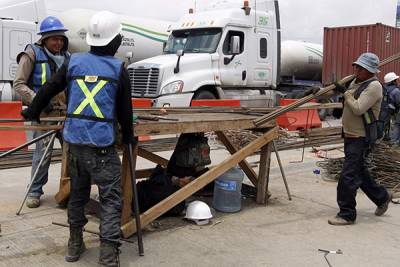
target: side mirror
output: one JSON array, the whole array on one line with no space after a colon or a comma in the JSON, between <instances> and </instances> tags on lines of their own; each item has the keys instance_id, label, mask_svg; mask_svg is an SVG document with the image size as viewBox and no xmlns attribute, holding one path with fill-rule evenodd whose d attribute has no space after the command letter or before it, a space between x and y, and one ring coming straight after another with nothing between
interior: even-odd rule
<instances>
[{"instance_id":1,"label":"side mirror","mask_svg":"<svg viewBox=\"0 0 400 267\"><path fill-rule=\"evenodd\" d=\"M184 50L180 49L178 51L177 49L176 55L179 57L184 55Z\"/></svg>"},{"instance_id":2,"label":"side mirror","mask_svg":"<svg viewBox=\"0 0 400 267\"><path fill-rule=\"evenodd\" d=\"M133 58L133 52L131 51L129 51L125 53L125 57L130 65L131 62L132 64Z\"/></svg>"},{"instance_id":3,"label":"side mirror","mask_svg":"<svg viewBox=\"0 0 400 267\"><path fill-rule=\"evenodd\" d=\"M165 49L167 44L164 40L163 45L163 52Z\"/></svg>"},{"instance_id":4,"label":"side mirror","mask_svg":"<svg viewBox=\"0 0 400 267\"><path fill-rule=\"evenodd\" d=\"M240 37L238 36L232 36L231 39L230 46L230 50L233 56L234 55L240 54Z\"/></svg>"}]
</instances>

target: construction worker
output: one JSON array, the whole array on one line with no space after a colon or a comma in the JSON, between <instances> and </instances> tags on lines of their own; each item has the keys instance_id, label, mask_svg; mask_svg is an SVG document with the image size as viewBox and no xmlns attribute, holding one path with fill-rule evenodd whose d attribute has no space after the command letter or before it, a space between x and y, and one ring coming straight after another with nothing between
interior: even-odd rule
<instances>
[{"instance_id":1,"label":"construction worker","mask_svg":"<svg viewBox=\"0 0 400 267\"><path fill-rule=\"evenodd\" d=\"M17 57L18 66L15 79L13 83L13 88L21 97L24 104L29 105L36 94L43 85L62 65L70 56L67 51L68 45L68 40L65 34L67 30L59 19L55 17L49 16L42 21L39 34L41 37L37 43L27 45L24 52L20 53ZM27 198L26 205L30 208L36 208L40 206L40 198L43 193L43 186L48 182L48 171L51 159L53 144L50 144L49 150L37 174ZM55 97L44 110L47 116L56 116L65 115L65 94L62 93ZM52 138L48 137L37 142L32 161L31 177L33 177L46 148ZM42 131L33 131L33 138L38 137L45 133ZM49 122L45 124L55 124Z\"/></svg>"},{"instance_id":2,"label":"construction worker","mask_svg":"<svg viewBox=\"0 0 400 267\"><path fill-rule=\"evenodd\" d=\"M116 15L107 11L101 11L93 16L90 20L86 37L86 41L90 48L90 52L73 54L68 63L64 64L52 79L48 81L38 93L29 107L22 112L23 117L33 120L38 118L41 110L46 106L50 99L66 87L68 100L67 111L67 117L64 124L63 135L64 140L69 144L69 174L71 178L71 192L68 207L68 220L70 227L70 236L68 242L68 251L65 259L69 262L77 261L85 248L82 236L82 228L87 222L84 212L84 206L89 200L92 180L98 185L101 209L100 228L100 252L99 263L103 266L118 266L119 259L121 203L121 163L114 146L115 140L115 126L117 119L121 126L122 134L122 141L126 144L131 144L133 140L132 111L129 75L122 62L114 56L122 42L121 25Z\"/></svg>"},{"instance_id":3,"label":"construction worker","mask_svg":"<svg viewBox=\"0 0 400 267\"><path fill-rule=\"evenodd\" d=\"M397 83L399 76L393 72L388 72L384 77L384 88L387 93L387 99L389 111L389 117L388 121L389 125L388 127L390 130L390 121L391 115L395 117L394 127L392 136L391 141L396 145L400 145L400 112L399 114L400 106L400 90Z\"/></svg>"},{"instance_id":4,"label":"construction worker","mask_svg":"<svg viewBox=\"0 0 400 267\"><path fill-rule=\"evenodd\" d=\"M378 73L379 57L372 53L362 53L357 60L353 62L355 78L350 84L347 90L344 86L337 84L335 90L339 93L343 93L344 97L342 124L343 126L345 159L337 188L337 202L340 209L337 215L333 218L328 220L328 223L332 225L349 225L354 223L357 215L356 210L356 196L358 188L361 188L364 192L376 205L375 216L382 216L387 210L391 197L387 190L381 185L377 184L370 175L366 166L365 158L368 153L369 149L375 142L377 129L375 122L379 115L382 98L382 87L374 74Z\"/></svg>"}]
</instances>

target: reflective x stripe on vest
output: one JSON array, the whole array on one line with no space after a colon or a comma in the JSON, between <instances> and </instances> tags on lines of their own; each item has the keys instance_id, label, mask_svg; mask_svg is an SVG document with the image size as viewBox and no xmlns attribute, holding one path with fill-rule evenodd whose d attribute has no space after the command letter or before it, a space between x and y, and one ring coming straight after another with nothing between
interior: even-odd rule
<instances>
[{"instance_id":1,"label":"reflective x stripe on vest","mask_svg":"<svg viewBox=\"0 0 400 267\"><path fill-rule=\"evenodd\" d=\"M42 72L41 81L41 85L44 85L46 81L46 63L42 63L41 66Z\"/></svg>"},{"instance_id":2,"label":"reflective x stripe on vest","mask_svg":"<svg viewBox=\"0 0 400 267\"><path fill-rule=\"evenodd\" d=\"M73 114L78 115L80 114L87 105L90 105L94 112L98 118L104 118L104 117L100 109L96 103L94 99L95 95L102 89L107 82L108 81L102 80L101 79L95 87L94 87L92 91L90 91L87 87L85 82L81 79L77 79L76 81L78 84L80 88L85 95L86 98L83 100L73 113Z\"/></svg>"}]
</instances>

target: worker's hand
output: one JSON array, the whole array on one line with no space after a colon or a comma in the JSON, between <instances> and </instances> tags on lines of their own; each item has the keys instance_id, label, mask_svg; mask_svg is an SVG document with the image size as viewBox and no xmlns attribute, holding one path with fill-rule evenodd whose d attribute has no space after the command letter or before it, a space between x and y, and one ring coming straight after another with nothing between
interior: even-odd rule
<instances>
[{"instance_id":1,"label":"worker's hand","mask_svg":"<svg viewBox=\"0 0 400 267\"><path fill-rule=\"evenodd\" d=\"M320 91L320 88L316 87L312 87L314 88L310 88L304 91L304 96L307 96L312 94L314 95Z\"/></svg>"},{"instance_id":2,"label":"worker's hand","mask_svg":"<svg viewBox=\"0 0 400 267\"><path fill-rule=\"evenodd\" d=\"M28 121L38 121L36 122L40 123L40 118L34 116L29 108L27 108L23 110L22 109L21 113L20 113L23 118Z\"/></svg>"},{"instance_id":3,"label":"worker's hand","mask_svg":"<svg viewBox=\"0 0 400 267\"><path fill-rule=\"evenodd\" d=\"M342 93L342 94L346 91L346 87L342 85L338 84L340 83L334 82L335 87L334 91L336 91L338 93Z\"/></svg>"}]
</instances>

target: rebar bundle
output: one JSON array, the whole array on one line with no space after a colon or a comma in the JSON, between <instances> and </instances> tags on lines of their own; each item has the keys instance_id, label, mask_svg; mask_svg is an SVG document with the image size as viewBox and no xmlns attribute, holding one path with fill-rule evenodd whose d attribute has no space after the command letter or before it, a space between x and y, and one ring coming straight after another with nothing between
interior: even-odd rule
<instances>
[{"instance_id":1,"label":"rebar bundle","mask_svg":"<svg viewBox=\"0 0 400 267\"><path fill-rule=\"evenodd\" d=\"M385 142L381 142L375 146L374 150L368 155L367 161L367 166L371 175L376 181L385 186L385 187L394 191L400 191L400 148L396 147ZM339 179L343 164L345 158L337 158L333 159L328 159L317 163L317 165L323 169L328 177L337 180Z\"/></svg>"}]
</instances>

